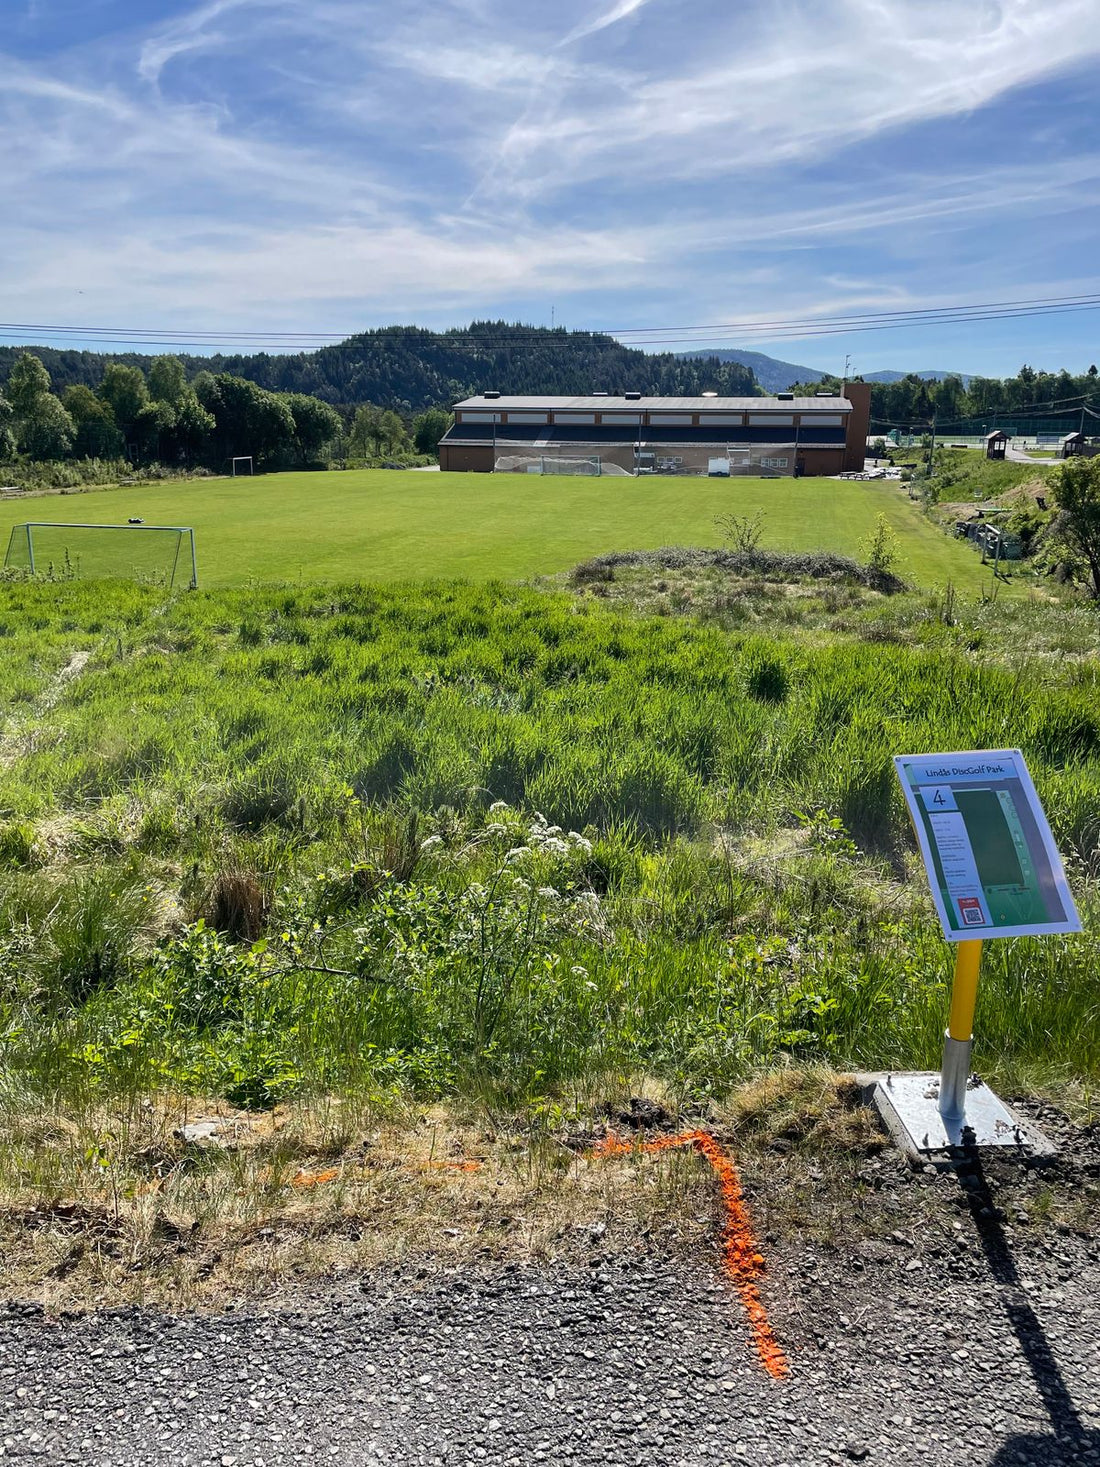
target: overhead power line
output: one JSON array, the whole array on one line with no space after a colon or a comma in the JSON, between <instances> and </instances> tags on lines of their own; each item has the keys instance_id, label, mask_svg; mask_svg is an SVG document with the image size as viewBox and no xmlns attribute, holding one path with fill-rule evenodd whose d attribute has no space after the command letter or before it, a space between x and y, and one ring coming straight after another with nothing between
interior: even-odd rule
<instances>
[{"instance_id":1,"label":"overhead power line","mask_svg":"<svg viewBox=\"0 0 1100 1467\"><path fill-rule=\"evenodd\" d=\"M971 303L961 305L795 318L758 319L689 326L661 326L600 329L584 328L574 334L559 328L559 344L578 348L592 344L583 337L607 337L629 346L651 348L720 346L732 336L773 340L817 337L1062 315L1100 309L1100 293L1082 295ZM344 344L351 336L370 335L374 343L428 341L460 348L487 348L547 343L548 331L531 329L508 332L458 330L433 332L415 328L379 328L366 332L352 329L328 332L272 332L34 323L0 323L0 337L81 338L100 346L196 348L210 354L223 347L222 356L247 350L300 351Z\"/></svg>"}]
</instances>

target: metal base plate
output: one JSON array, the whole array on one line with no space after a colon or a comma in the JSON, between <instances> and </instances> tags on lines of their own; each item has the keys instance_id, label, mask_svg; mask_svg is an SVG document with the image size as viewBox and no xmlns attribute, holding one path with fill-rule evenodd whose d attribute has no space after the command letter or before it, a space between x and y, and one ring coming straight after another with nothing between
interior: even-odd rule
<instances>
[{"instance_id":1,"label":"metal base plate","mask_svg":"<svg viewBox=\"0 0 1100 1467\"><path fill-rule=\"evenodd\" d=\"M972 1076L967 1084L965 1114L962 1119L946 1118L939 1112L940 1074L935 1072L919 1073L895 1073L877 1078L872 1101L898 1145L913 1158L927 1161L972 1148L1004 1148L1026 1157L1054 1155L1054 1144L1028 1122L1014 1114L979 1078Z\"/></svg>"}]
</instances>

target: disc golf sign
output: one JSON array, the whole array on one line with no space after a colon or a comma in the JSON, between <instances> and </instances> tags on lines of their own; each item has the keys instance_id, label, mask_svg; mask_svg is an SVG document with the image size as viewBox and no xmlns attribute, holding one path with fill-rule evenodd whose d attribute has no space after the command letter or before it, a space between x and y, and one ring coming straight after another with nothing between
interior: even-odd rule
<instances>
[{"instance_id":1,"label":"disc golf sign","mask_svg":"<svg viewBox=\"0 0 1100 1467\"><path fill-rule=\"evenodd\" d=\"M1081 925L1045 813L1019 749L895 757L895 763L917 836L938 914L947 940L955 942L986 938L1078 932Z\"/></svg>"}]
</instances>

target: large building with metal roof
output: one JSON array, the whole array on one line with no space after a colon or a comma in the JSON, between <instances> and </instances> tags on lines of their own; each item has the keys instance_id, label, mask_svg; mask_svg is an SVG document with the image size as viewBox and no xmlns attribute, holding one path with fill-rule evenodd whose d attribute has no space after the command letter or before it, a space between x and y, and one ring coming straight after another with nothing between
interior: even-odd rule
<instances>
[{"instance_id":1,"label":"large building with metal roof","mask_svg":"<svg viewBox=\"0 0 1100 1467\"><path fill-rule=\"evenodd\" d=\"M853 382L836 395L724 398L711 395L679 398L600 394L576 397L509 396L489 391L456 404L453 424L439 446L440 468L449 471L491 472L495 470L566 472L589 465L604 473L736 474L810 476L857 472L863 470L869 425L871 387Z\"/></svg>"}]
</instances>

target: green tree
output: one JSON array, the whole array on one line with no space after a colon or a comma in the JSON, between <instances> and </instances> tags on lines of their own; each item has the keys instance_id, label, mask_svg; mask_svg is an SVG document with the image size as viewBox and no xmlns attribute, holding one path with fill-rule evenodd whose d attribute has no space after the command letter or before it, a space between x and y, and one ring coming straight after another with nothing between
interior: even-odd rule
<instances>
[{"instance_id":1,"label":"green tree","mask_svg":"<svg viewBox=\"0 0 1100 1467\"><path fill-rule=\"evenodd\" d=\"M3 392L0 392L0 462L14 456L15 450L15 440L12 425L14 414L11 404Z\"/></svg>"},{"instance_id":2,"label":"green tree","mask_svg":"<svg viewBox=\"0 0 1100 1467\"><path fill-rule=\"evenodd\" d=\"M217 395L216 377L208 370L204 369L196 374L191 384L191 390L195 393L197 400L208 409Z\"/></svg>"},{"instance_id":3,"label":"green tree","mask_svg":"<svg viewBox=\"0 0 1100 1467\"><path fill-rule=\"evenodd\" d=\"M449 429L453 420L452 415L441 409L430 409L414 419L412 435L417 453L425 455L436 454L439 442Z\"/></svg>"},{"instance_id":4,"label":"green tree","mask_svg":"<svg viewBox=\"0 0 1100 1467\"><path fill-rule=\"evenodd\" d=\"M1087 562L1092 582L1091 589L1094 597L1100 598L1100 457L1077 456L1067 461L1054 476L1053 491L1058 510L1055 528L1069 546Z\"/></svg>"},{"instance_id":5,"label":"green tree","mask_svg":"<svg viewBox=\"0 0 1100 1467\"><path fill-rule=\"evenodd\" d=\"M317 398L306 394L295 393L280 395L292 414L296 459L301 465L321 460L343 433L343 420L334 408Z\"/></svg>"},{"instance_id":6,"label":"green tree","mask_svg":"<svg viewBox=\"0 0 1100 1467\"><path fill-rule=\"evenodd\" d=\"M200 402L194 391L188 387L175 405L175 424L172 436L174 454L177 460L191 464L201 457L215 429L215 418Z\"/></svg>"},{"instance_id":7,"label":"green tree","mask_svg":"<svg viewBox=\"0 0 1100 1467\"><path fill-rule=\"evenodd\" d=\"M12 409L12 427L17 450L34 460L51 460L65 457L71 451L76 431L73 421L60 402L50 391L50 376L41 361L31 353L23 352L13 366L8 381L8 395Z\"/></svg>"},{"instance_id":8,"label":"green tree","mask_svg":"<svg viewBox=\"0 0 1100 1467\"><path fill-rule=\"evenodd\" d=\"M391 410L384 410L370 404L364 404L356 413L349 438L349 451L354 457L373 458L402 455L411 451L411 444L403 422L399 415Z\"/></svg>"},{"instance_id":9,"label":"green tree","mask_svg":"<svg viewBox=\"0 0 1100 1467\"><path fill-rule=\"evenodd\" d=\"M171 402L158 400L146 401L139 411L131 427L131 437L137 457L146 462L158 461L173 457L171 442L177 422L177 411Z\"/></svg>"},{"instance_id":10,"label":"green tree","mask_svg":"<svg viewBox=\"0 0 1100 1467\"><path fill-rule=\"evenodd\" d=\"M256 468L277 466L281 462L292 461L295 449L295 426L293 416L284 398L261 388L249 381L226 374L220 374L207 383L202 383L201 405L214 417L215 427L210 447L214 465L223 469L233 456L252 455Z\"/></svg>"},{"instance_id":11,"label":"green tree","mask_svg":"<svg viewBox=\"0 0 1100 1467\"><path fill-rule=\"evenodd\" d=\"M50 393L51 381L49 374L39 358L28 352L23 352L13 366L8 381L7 393L16 420L32 415L39 400Z\"/></svg>"},{"instance_id":12,"label":"green tree","mask_svg":"<svg viewBox=\"0 0 1100 1467\"><path fill-rule=\"evenodd\" d=\"M111 408L117 426L128 438L132 431L142 409L148 401L148 393L144 375L140 368L117 363L108 363L98 390L98 397Z\"/></svg>"},{"instance_id":13,"label":"green tree","mask_svg":"<svg viewBox=\"0 0 1100 1467\"><path fill-rule=\"evenodd\" d=\"M186 390L186 374L183 364L178 357L170 355L155 357L150 365L148 373L148 393L153 400L177 405Z\"/></svg>"},{"instance_id":14,"label":"green tree","mask_svg":"<svg viewBox=\"0 0 1100 1467\"><path fill-rule=\"evenodd\" d=\"M115 423L111 408L84 384L73 384L65 390L62 401L75 426L74 455L81 458L116 458L124 452L124 440Z\"/></svg>"},{"instance_id":15,"label":"green tree","mask_svg":"<svg viewBox=\"0 0 1100 1467\"><path fill-rule=\"evenodd\" d=\"M18 450L32 460L46 461L64 458L71 452L76 434L76 429L72 419L59 400L52 393L47 393L36 402L32 413L18 420L16 438Z\"/></svg>"}]
</instances>

